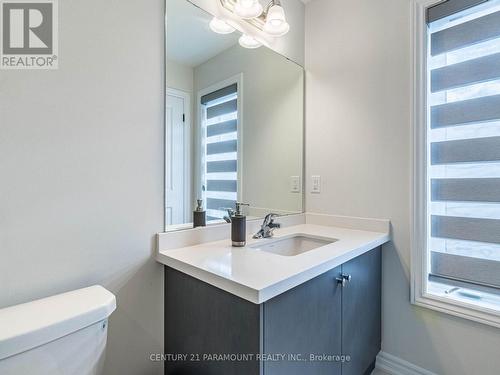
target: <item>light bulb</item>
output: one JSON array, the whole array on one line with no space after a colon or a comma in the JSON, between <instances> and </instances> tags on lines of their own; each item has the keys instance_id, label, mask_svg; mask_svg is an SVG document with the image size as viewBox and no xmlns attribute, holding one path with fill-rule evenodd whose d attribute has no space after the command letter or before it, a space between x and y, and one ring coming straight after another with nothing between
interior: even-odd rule
<instances>
[{"instance_id":1,"label":"light bulb","mask_svg":"<svg viewBox=\"0 0 500 375\"><path fill-rule=\"evenodd\" d=\"M234 9L235 13L240 17L244 19L248 19L255 18L259 17L263 12L263 8L261 4L260 4L258 0L237 0Z\"/></svg>"},{"instance_id":2,"label":"light bulb","mask_svg":"<svg viewBox=\"0 0 500 375\"><path fill-rule=\"evenodd\" d=\"M239 43L242 47L246 48L251 49L259 48L263 44L254 38L246 34L243 34L239 39Z\"/></svg>"},{"instance_id":3,"label":"light bulb","mask_svg":"<svg viewBox=\"0 0 500 375\"><path fill-rule=\"evenodd\" d=\"M274 5L269 8L266 19L266 22L264 26L264 31L270 35L275 36L283 36L289 31L290 27L286 20L285 13L283 7L279 5Z\"/></svg>"},{"instance_id":4,"label":"light bulb","mask_svg":"<svg viewBox=\"0 0 500 375\"><path fill-rule=\"evenodd\" d=\"M215 17L210 21L209 25L210 29L216 33L221 34L229 34L235 31L235 29L227 23L224 21Z\"/></svg>"},{"instance_id":5,"label":"light bulb","mask_svg":"<svg viewBox=\"0 0 500 375\"><path fill-rule=\"evenodd\" d=\"M280 27L284 22L283 20L279 19L272 19L274 20L270 20L269 23L274 27Z\"/></svg>"}]
</instances>

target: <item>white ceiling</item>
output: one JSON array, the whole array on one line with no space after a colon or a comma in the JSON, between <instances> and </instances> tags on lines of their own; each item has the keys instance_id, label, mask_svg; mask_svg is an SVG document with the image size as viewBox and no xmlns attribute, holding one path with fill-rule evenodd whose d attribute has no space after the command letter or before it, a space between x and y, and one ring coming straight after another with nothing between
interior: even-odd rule
<instances>
[{"instance_id":1,"label":"white ceiling","mask_svg":"<svg viewBox=\"0 0 500 375\"><path fill-rule=\"evenodd\" d=\"M239 34L237 33L226 35L216 34L210 30L208 25L211 19L211 15L193 5L185 0L169 0L167 3L167 59L192 67L196 67L225 50L238 43Z\"/></svg>"}]
</instances>

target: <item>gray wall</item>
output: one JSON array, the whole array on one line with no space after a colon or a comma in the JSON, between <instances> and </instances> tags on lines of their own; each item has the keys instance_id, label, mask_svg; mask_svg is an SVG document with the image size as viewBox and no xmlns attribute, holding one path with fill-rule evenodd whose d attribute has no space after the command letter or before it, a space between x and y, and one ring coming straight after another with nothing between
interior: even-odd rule
<instances>
[{"instance_id":1,"label":"gray wall","mask_svg":"<svg viewBox=\"0 0 500 375\"><path fill-rule=\"evenodd\" d=\"M321 195L306 194L307 211L366 217L391 218L394 242L383 247L383 350L439 374L468 375L472 374L497 375L500 367L500 330L494 328L411 305L409 296L410 236L410 158L411 132L410 95L411 91L410 0L315 0L306 6L306 67L308 71L306 82L306 175L322 175L323 186Z\"/></svg>"},{"instance_id":2,"label":"gray wall","mask_svg":"<svg viewBox=\"0 0 500 375\"><path fill-rule=\"evenodd\" d=\"M118 308L111 317L105 375L161 374L162 364L148 361L148 353L162 351L163 312L162 269L152 258L154 234L163 228L163 38L164 6L162 0L134 1L61 0L59 4L60 69L55 71L0 71L0 307L11 305L94 284L102 284L117 295Z\"/></svg>"},{"instance_id":3,"label":"gray wall","mask_svg":"<svg viewBox=\"0 0 500 375\"><path fill-rule=\"evenodd\" d=\"M190 94L192 100L194 82L194 68L184 65L172 60L167 60L167 87L173 89L184 91Z\"/></svg>"}]
</instances>

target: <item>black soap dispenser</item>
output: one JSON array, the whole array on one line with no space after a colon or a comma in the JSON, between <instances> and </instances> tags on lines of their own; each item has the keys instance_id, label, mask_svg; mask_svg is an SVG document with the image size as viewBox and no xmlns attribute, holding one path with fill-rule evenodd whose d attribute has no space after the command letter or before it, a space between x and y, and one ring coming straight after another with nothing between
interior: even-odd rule
<instances>
[{"instance_id":1,"label":"black soap dispenser","mask_svg":"<svg viewBox=\"0 0 500 375\"><path fill-rule=\"evenodd\" d=\"M197 201L197 206L195 210L193 212L193 228L199 227L206 226L206 212L203 208L202 205L203 201L199 198Z\"/></svg>"},{"instance_id":2,"label":"black soap dispenser","mask_svg":"<svg viewBox=\"0 0 500 375\"><path fill-rule=\"evenodd\" d=\"M244 247L246 244L246 217L242 211L242 206L249 206L249 204L244 203L236 202L236 210L231 218L231 238L233 247Z\"/></svg>"}]
</instances>

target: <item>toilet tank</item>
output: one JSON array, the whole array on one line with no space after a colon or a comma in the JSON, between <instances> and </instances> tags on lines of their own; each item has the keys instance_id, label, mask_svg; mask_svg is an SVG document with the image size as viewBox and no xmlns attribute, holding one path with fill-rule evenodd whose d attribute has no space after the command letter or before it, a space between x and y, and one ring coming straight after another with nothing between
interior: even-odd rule
<instances>
[{"instance_id":1,"label":"toilet tank","mask_svg":"<svg viewBox=\"0 0 500 375\"><path fill-rule=\"evenodd\" d=\"M116 308L116 300L113 294L101 286L97 285L6 308L0 310L0 375L98 375L102 373L107 335L107 320L109 316Z\"/></svg>"}]
</instances>

